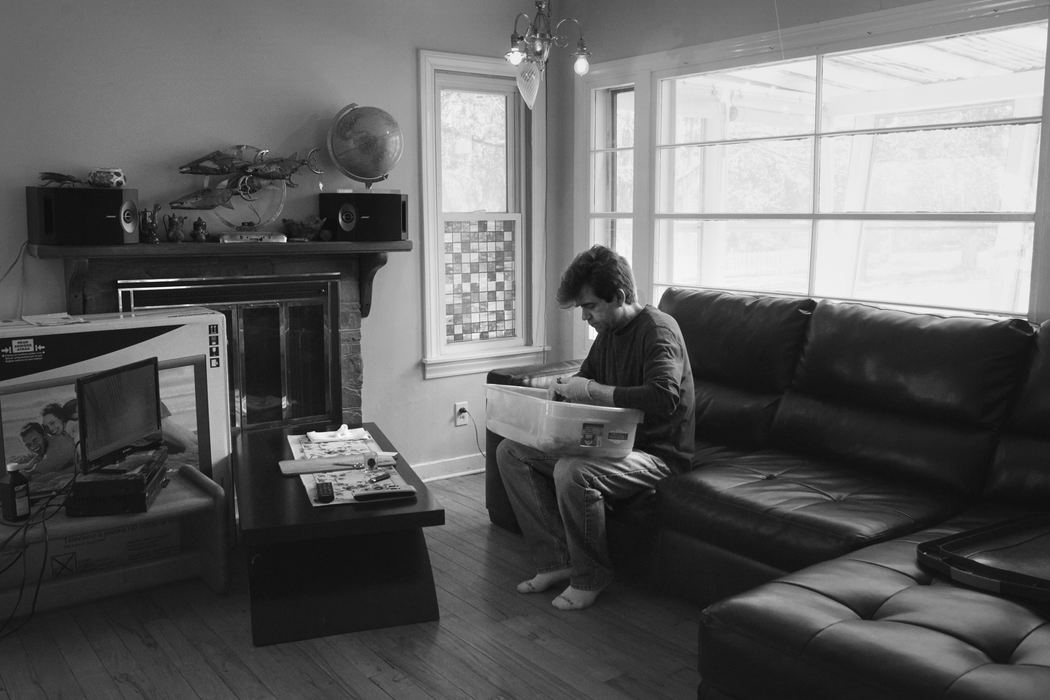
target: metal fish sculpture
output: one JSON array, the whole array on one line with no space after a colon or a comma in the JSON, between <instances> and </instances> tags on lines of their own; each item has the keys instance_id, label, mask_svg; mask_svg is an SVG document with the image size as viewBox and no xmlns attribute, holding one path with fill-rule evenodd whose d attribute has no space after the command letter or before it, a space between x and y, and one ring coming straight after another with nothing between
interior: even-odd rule
<instances>
[{"instance_id":1,"label":"metal fish sculpture","mask_svg":"<svg viewBox=\"0 0 1050 700\"><path fill-rule=\"evenodd\" d=\"M245 167L244 171L253 177L266 180L284 180L289 187L298 187L297 183L293 182L291 178L303 167L307 167L310 171L316 174L324 174L323 170L318 169L313 163L314 156L321 149L312 149L304 159L298 159L297 152L288 157L263 157L258 161Z\"/></svg>"},{"instance_id":2,"label":"metal fish sculpture","mask_svg":"<svg viewBox=\"0 0 1050 700\"><path fill-rule=\"evenodd\" d=\"M269 151L258 149L252 146L240 145L224 149L216 150L179 167L179 172L183 174L220 175L242 172L249 166L265 158Z\"/></svg>"},{"instance_id":3,"label":"metal fish sculpture","mask_svg":"<svg viewBox=\"0 0 1050 700\"><path fill-rule=\"evenodd\" d=\"M231 209L235 209L230 201L237 190L223 189L203 188L169 203L173 209L210 210L221 206Z\"/></svg>"}]
</instances>

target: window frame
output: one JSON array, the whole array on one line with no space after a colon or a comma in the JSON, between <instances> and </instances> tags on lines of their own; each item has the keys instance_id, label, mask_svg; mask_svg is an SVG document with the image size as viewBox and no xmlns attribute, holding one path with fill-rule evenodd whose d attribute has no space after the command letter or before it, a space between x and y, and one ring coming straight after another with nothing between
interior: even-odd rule
<instances>
[{"instance_id":1,"label":"window frame","mask_svg":"<svg viewBox=\"0 0 1050 700\"><path fill-rule=\"evenodd\" d=\"M419 54L421 83L420 97L422 172L422 214L424 345L421 365L424 379L462 375L542 361L546 354L543 300L545 293L543 266L545 243L544 220L545 143L544 116L546 107L541 93L530 115L518 95L512 101L515 111L516 133L508 134L508 143L514 143L513 165L508 176L508 212L464 213L468 218L493 219L508 215L517 216L521 223L518 233L515 276L517 283L517 336L512 339L477 340L448 343L445 331L444 278L444 223L453 212L441 212L439 102L441 89L482 89L493 84L494 77L513 80L516 74L511 66L501 59L422 50Z\"/></svg>"},{"instance_id":2,"label":"window frame","mask_svg":"<svg viewBox=\"0 0 1050 700\"><path fill-rule=\"evenodd\" d=\"M590 166L586 155L594 136L595 94L622 84L634 83L636 92L634 248L634 270L641 297L655 294L653 250L656 242L655 189L655 154L658 135L658 90L661 80L692 74L905 42L1049 19L1050 3L1045 0L967 0L963 2L935 1L850 17L665 52L596 64L576 89L576 167L578 192L590 194ZM1029 318L1036 322L1050 318L1050 250L1047 216L1050 211L1050 188L1047 158L1050 148L1050 91L1044 84L1042 129L1040 145ZM579 197L575 211L578 248L587 244L589 201ZM574 334L574 351L579 352L588 346L583 329ZM1045 71L1044 82L1050 81L1050 70Z\"/></svg>"}]
</instances>

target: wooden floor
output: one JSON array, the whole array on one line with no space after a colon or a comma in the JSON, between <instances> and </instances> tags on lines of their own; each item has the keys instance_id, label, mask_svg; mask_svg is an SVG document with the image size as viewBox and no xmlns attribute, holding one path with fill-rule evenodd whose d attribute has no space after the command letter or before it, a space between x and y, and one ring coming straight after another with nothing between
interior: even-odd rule
<instances>
[{"instance_id":1,"label":"wooden floor","mask_svg":"<svg viewBox=\"0 0 1050 700\"><path fill-rule=\"evenodd\" d=\"M230 593L216 596L200 581L185 581L98 602L37 614L16 634L0 641L0 699L20 700L35 698L398 698L696 698L697 609L636 582L616 581L588 611L558 612L549 603L558 590L536 595L518 595L513 584L531 575L520 538L489 524L483 505L483 475L471 475L428 484L446 511L446 526L426 529L441 614L440 621L255 648L251 643L246 573L237 551Z\"/></svg>"}]
</instances>

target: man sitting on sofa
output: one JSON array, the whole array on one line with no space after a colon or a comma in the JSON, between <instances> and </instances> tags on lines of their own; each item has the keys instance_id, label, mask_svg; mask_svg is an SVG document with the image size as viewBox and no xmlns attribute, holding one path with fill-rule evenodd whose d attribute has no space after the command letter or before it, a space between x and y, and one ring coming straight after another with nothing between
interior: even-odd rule
<instances>
[{"instance_id":1,"label":"man sitting on sofa","mask_svg":"<svg viewBox=\"0 0 1050 700\"><path fill-rule=\"evenodd\" d=\"M495 457L515 515L530 546L538 574L516 586L520 593L537 593L567 579L571 584L551 603L560 610L579 610L591 605L613 576L606 538L604 499L626 499L653 487L661 479L687 469L693 449L694 397L690 365L680 328L672 317L637 300L633 275L627 260L613 251L598 244L576 256L563 276L556 297L561 308L581 307L582 317L598 334L577 375L552 386L553 398L604 406L639 409L645 413L644 422L637 428L633 452L624 457L559 457L507 440L501 441Z\"/></svg>"}]
</instances>

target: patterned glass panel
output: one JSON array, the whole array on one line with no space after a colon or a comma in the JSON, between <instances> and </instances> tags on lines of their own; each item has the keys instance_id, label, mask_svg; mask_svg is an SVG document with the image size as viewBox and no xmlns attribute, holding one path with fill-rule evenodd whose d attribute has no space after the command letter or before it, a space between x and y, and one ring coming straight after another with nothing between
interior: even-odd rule
<instances>
[{"instance_id":1,"label":"patterned glass panel","mask_svg":"<svg viewBox=\"0 0 1050 700\"><path fill-rule=\"evenodd\" d=\"M447 344L494 339L512 338L516 336L517 309L515 303L517 218L512 219L446 220L444 227L444 275L445 335Z\"/></svg>"}]
</instances>

